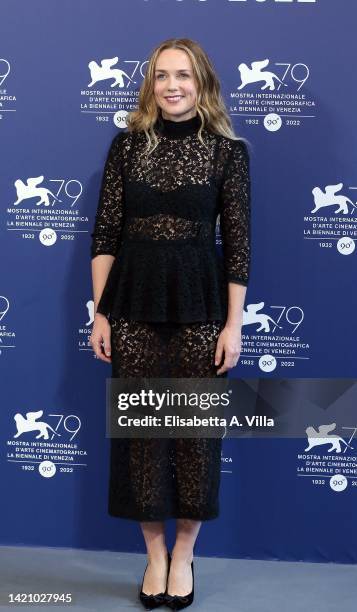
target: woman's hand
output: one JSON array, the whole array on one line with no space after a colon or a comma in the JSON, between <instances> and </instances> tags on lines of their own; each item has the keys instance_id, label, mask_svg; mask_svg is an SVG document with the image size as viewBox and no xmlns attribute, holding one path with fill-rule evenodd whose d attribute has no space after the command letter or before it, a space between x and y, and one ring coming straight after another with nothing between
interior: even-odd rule
<instances>
[{"instance_id":1,"label":"woman's hand","mask_svg":"<svg viewBox=\"0 0 357 612\"><path fill-rule=\"evenodd\" d=\"M216 374L218 375L222 374L233 367L237 365L241 350L241 325L229 326L226 325L221 332L218 338L215 355L215 364L216 366L220 364L224 355L224 362L221 367L217 370Z\"/></svg>"},{"instance_id":2,"label":"woman's hand","mask_svg":"<svg viewBox=\"0 0 357 612\"><path fill-rule=\"evenodd\" d=\"M106 316L96 312L95 316L91 336L88 338L96 355L100 359L108 363L111 363L111 329L110 324Z\"/></svg>"}]
</instances>

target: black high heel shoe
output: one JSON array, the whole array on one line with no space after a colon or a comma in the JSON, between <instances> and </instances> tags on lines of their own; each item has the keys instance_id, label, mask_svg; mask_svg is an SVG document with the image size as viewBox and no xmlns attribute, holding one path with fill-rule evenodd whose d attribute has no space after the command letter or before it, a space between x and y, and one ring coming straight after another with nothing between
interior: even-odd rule
<instances>
[{"instance_id":1,"label":"black high heel shoe","mask_svg":"<svg viewBox=\"0 0 357 612\"><path fill-rule=\"evenodd\" d=\"M194 570L193 561L191 562L192 578L193 581L192 586L192 590L189 594L184 596L176 595L169 595L166 588L166 598L165 602L167 606L174 610L179 610L185 608L192 604L194 597Z\"/></svg>"},{"instance_id":2,"label":"black high heel shoe","mask_svg":"<svg viewBox=\"0 0 357 612\"><path fill-rule=\"evenodd\" d=\"M139 596L140 600L145 608L149 610L156 608L165 603L166 592L161 592L157 594L147 594L143 592L143 585L145 577L145 573L148 566L147 563L144 573L140 591ZM168 551L168 571L169 573L171 558L170 553Z\"/></svg>"}]
</instances>

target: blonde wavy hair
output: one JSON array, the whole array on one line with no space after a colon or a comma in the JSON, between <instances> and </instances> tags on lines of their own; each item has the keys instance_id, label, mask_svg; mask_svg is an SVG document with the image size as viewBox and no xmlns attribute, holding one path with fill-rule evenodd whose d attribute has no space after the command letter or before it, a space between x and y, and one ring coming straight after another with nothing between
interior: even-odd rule
<instances>
[{"instance_id":1,"label":"blonde wavy hair","mask_svg":"<svg viewBox=\"0 0 357 612\"><path fill-rule=\"evenodd\" d=\"M179 49L185 51L190 58L197 91L196 111L200 117L202 124L198 132L198 137L202 144L206 146L202 137L202 131L205 127L216 133L235 140L240 140L249 143L246 139L236 136L225 103L221 94L220 83L213 66L206 53L198 43L188 38L170 38L159 44L153 51L148 62L147 70L139 92L138 109L129 113L126 118L127 127L129 131L144 131L146 136L148 145L146 153L151 153L157 146L158 140L153 128L155 123L160 116L160 109L157 105L154 95L154 79L156 62L160 53L166 49Z\"/></svg>"}]
</instances>

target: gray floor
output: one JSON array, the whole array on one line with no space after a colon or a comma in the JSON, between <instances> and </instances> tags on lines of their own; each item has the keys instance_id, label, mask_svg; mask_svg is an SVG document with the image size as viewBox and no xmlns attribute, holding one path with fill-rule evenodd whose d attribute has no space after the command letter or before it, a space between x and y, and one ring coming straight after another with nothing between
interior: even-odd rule
<instances>
[{"instance_id":1,"label":"gray floor","mask_svg":"<svg viewBox=\"0 0 357 612\"><path fill-rule=\"evenodd\" d=\"M123 612L144 609L137 597L146 563L146 555L66 549L15 547L0 547L1 610L24 609L36 611L65 609L78 612L93 611ZM355 612L357 608L357 565L328 564L203 558L194 556L195 576L195 598L193 604L187 609L214 612L219 610L239 612L275 612L279 609L285 612L305 612L310 609L316 612ZM47 604L15 605L7 603L9 593L72 593L73 603L52 605ZM165 605L160 610L170 610Z\"/></svg>"}]
</instances>

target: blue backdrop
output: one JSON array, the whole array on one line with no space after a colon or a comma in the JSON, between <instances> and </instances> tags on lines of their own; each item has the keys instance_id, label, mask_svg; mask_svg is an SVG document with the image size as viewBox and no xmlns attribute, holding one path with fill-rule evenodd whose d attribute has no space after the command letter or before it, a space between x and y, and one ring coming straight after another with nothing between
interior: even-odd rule
<instances>
[{"instance_id":1,"label":"blue backdrop","mask_svg":"<svg viewBox=\"0 0 357 612\"><path fill-rule=\"evenodd\" d=\"M136 523L107 516L108 440L105 436L105 382L111 367L95 359L89 343L93 312L89 247L105 157L114 132L122 128L126 113L135 108L149 53L161 40L178 35L195 39L205 48L216 68L236 133L251 141L252 217L252 268L246 299L241 359L229 376L258 381L257 405L290 402L302 385L308 388L301 403L307 429L336 424L324 438L317 434L310 453L304 427L295 439L226 439L222 456L221 517L204 525L195 548L198 555L315 561L357 562L357 540L351 517L357 508L357 469L355 400L356 354L356 147L356 79L352 78L357 10L354 0L168 0L40 1L2 0L0 25L1 247L0 327L2 484L1 543L144 551L143 539ZM325 438L341 437L340 448ZM112 59L106 71L100 65ZM290 391L282 398L281 389Z\"/></svg>"}]
</instances>

